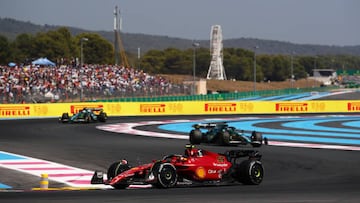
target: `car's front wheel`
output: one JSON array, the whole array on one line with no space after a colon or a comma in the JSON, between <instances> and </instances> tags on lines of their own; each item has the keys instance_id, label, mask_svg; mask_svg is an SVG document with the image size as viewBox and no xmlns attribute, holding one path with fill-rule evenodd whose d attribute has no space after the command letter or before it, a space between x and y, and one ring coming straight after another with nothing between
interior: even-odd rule
<instances>
[{"instance_id":1,"label":"car's front wheel","mask_svg":"<svg viewBox=\"0 0 360 203\"><path fill-rule=\"evenodd\" d=\"M225 132L220 133L219 140L220 138L220 143L218 144L223 145L230 145L230 133L227 131L223 131Z\"/></svg>"},{"instance_id":2,"label":"car's front wheel","mask_svg":"<svg viewBox=\"0 0 360 203\"><path fill-rule=\"evenodd\" d=\"M152 168L151 172L152 174L156 179L156 180L153 184L155 187L160 188L169 188L175 186L177 182L177 174L176 169L172 164L168 163L166 163L156 162Z\"/></svg>"},{"instance_id":3,"label":"car's front wheel","mask_svg":"<svg viewBox=\"0 0 360 203\"><path fill-rule=\"evenodd\" d=\"M130 168L130 166L126 163L123 162L125 161L117 161L110 165L107 172L107 177L108 181L110 181L115 177L125 171L129 170ZM120 182L122 183L117 183L113 185L112 186L116 189L124 189L129 186L129 184L125 182Z\"/></svg>"}]
</instances>

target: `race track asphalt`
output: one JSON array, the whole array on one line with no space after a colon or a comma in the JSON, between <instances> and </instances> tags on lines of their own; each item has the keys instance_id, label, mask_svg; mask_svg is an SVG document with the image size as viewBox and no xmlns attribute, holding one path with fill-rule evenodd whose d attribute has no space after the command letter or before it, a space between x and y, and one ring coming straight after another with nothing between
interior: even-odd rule
<instances>
[{"instance_id":1,"label":"race track asphalt","mask_svg":"<svg viewBox=\"0 0 360 203\"><path fill-rule=\"evenodd\" d=\"M244 185L215 187L200 187L161 189L94 190L68 191L31 191L31 188L39 187L39 178L0 167L0 183L12 186L12 191L0 190L0 202L95 202L156 202L160 203L171 202L286 202L360 202L360 160L358 151L351 151L264 146L259 149L263 156L262 161L265 168L265 175L263 183L258 186L248 186ZM126 158L132 166L160 158L167 154L183 153L186 140L167 139L146 137L102 131L95 128L98 124L59 124L56 119L41 119L37 120L0 120L1 133L0 138L0 150L47 160L89 170L105 170L115 160ZM107 123L134 122L148 120L158 120L194 118L195 117L110 117ZM225 147L203 146L203 148L220 152L230 149ZM50 187L63 187L60 183L50 182ZM195 118L205 118L203 115Z\"/></svg>"}]
</instances>

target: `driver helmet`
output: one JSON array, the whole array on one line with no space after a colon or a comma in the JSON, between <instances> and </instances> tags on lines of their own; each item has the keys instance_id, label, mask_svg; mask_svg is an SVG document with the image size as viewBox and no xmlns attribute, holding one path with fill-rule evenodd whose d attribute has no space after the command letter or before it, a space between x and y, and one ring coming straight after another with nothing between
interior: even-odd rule
<instances>
[{"instance_id":1,"label":"driver helmet","mask_svg":"<svg viewBox=\"0 0 360 203\"><path fill-rule=\"evenodd\" d=\"M198 156L202 156L202 154L201 150L197 149L196 149L194 145L186 145L185 154L187 156L191 157L196 155Z\"/></svg>"}]
</instances>

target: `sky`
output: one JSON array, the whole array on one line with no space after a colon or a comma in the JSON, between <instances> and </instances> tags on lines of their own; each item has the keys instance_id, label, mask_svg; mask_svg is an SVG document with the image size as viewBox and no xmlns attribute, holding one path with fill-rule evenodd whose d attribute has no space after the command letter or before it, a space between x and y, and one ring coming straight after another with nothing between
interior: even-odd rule
<instances>
[{"instance_id":1,"label":"sky","mask_svg":"<svg viewBox=\"0 0 360 203\"><path fill-rule=\"evenodd\" d=\"M352 45L360 45L360 0L355 0L0 0L0 18L6 17L41 25L57 25L77 27L95 31L113 31L113 11L116 5L120 8L122 19L122 32L129 33L137 33L175 37L194 40L210 40L211 25L220 25L222 29L223 39L244 38L251 38L284 41L299 44L335 45L339 46Z\"/></svg>"}]
</instances>

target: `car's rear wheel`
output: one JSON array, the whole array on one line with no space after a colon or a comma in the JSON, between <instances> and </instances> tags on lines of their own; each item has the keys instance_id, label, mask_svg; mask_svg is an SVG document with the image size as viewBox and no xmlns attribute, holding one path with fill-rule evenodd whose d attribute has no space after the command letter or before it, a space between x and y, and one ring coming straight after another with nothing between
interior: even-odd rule
<instances>
[{"instance_id":1,"label":"car's rear wheel","mask_svg":"<svg viewBox=\"0 0 360 203\"><path fill-rule=\"evenodd\" d=\"M156 162L152 168L151 173L155 176L156 180L152 185L158 188L169 188L175 186L177 182L177 176L176 169L172 164L168 163L166 163Z\"/></svg>"},{"instance_id":2,"label":"car's rear wheel","mask_svg":"<svg viewBox=\"0 0 360 203\"><path fill-rule=\"evenodd\" d=\"M261 183L263 179L264 175L264 170L261 162L256 160L245 160L235 167L234 174L233 172L233 177L238 181L244 184L249 185L257 185Z\"/></svg>"},{"instance_id":3,"label":"car's rear wheel","mask_svg":"<svg viewBox=\"0 0 360 203\"><path fill-rule=\"evenodd\" d=\"M68 122L69 118L69 114L67 113L63 113L61 119L61 120L63 123Z\"/></svg>"},{"instance_id":4,"label":"car's rear wheel","mask_svg":"<svg viewBox=\"0 0 360 203\"><path fill-rule=\"evenodd\" d=\"M106 122L107 118L107 114L105 112L101 112L98 117L98 120L101 122Z\"/></svg>"},{"instance_id":5,"label":"car's rear wheel","mask_svg":"<svg viewBox=\"0 0 360 203\"><path fill-rule=\"evenodd\" d=\"M201 143L202 137L202 132L198 129L193 129L195 130L191 130L191 132L189 134L189 139L190 143L194 145L196 144L196 145Z\"/></svg>"},{"instance_id":6,"label":"car's rear wheel","mask_svg":"<svg viewBox=\"0 0 360 203\"><path fill-rule=\"evenodd\" d=\"M261 147L263 140L262 134L259 132L253 131L251 137L250 136L251 141L251 145L254 147Z\"/></svg>"},{"instance_id":7,"label":"car's rear wheel","mask_svg":"<svg viewBox=\"0 0 360 203\"><path fill-rule=\"evenodd\" d=\"M127 164L124 164L123 161L117 161L110 165L107 172L107 177L108 181L110 181L115 177L125 171L129 170L130 168L131 167ZM112 186L116 189L124 189L130 185L126 182L119 182L121 183L117 183L113 185Z\"/></svg>"}]
</instances>

